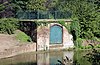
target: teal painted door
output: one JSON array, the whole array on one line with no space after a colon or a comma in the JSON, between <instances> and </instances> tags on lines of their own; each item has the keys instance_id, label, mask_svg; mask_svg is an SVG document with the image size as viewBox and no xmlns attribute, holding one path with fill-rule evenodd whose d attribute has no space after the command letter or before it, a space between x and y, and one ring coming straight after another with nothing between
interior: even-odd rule
<instances>
[{"instance_id":1,"label":"teal painted door","mask_svg":"<svg viewBox=\"0 0 100 65\"><path fill-rule=\"evenodd\" d=\"M50 30L50 44L61 44L62 42L62 27L58 26L59 25L55 25L51 27Z\"/></svg>"}]
</instances>

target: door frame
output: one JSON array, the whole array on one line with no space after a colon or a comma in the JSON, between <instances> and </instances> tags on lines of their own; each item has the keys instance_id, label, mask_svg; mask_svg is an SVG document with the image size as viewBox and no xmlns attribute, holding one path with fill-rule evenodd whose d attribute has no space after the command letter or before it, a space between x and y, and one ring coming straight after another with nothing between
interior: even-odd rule
<instances>
[{"instance_id":1,"label":"door frame","mask_svg":"<svg viewBox=\"0 0 100 65\"><path fill-rule=\"evenodd\" d=\"M52 46L56 47L55 46L61 47L59 46L63 46L63 26L58 23L52 23L54 24L50 24L50 29L51 31L51 27L54 26L58 26L62 28L62 40L61 44L50 44L50 32L49 35L49 44L50 48Z\"/></svg>"}]
</instances>

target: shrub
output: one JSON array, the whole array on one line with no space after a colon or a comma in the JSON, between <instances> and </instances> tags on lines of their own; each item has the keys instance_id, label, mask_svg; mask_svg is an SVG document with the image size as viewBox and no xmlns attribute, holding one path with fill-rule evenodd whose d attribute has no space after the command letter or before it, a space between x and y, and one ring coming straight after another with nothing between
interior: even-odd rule
<instances>
[{"instance_id":1,"label":"shrub","mask_svg":"<svg viewBox=\"0 0 100 65\"><path fill-rule=\"evenodd\" d=\"M96 37L93 37L92 40L100 42L100 39Z\"/></svg>"},{"instance_id":2,"label":"shrub","mask_svg":"<svg viewBox=\"0 0 100 65\"><path fill-rule=\"evenodd\" d=\"M85 35L83 37L86 39L91 39L95 36L94 35L91 31L84 32L83 30L82 35Z\"/></svg>"},{"instance_id":3,"label":"shrub","mask_svg":"<svg viewBox=\"0 0 100 65\"><path fill-rule=\"evenodd\" d=\"M80 48L82 47L83 40L80 38L78 38L75 42L75 46L76 46Z\"/></svg>"},{"instance_id":4,"label":"shrub","mask_svg":"<svg viewBox=\"0 0 100 65\"><path fill-rule=\"evenodd\" d=\"M29 36L23 32L22 31L18 31L16 35L16 39L17 39L21 42L31 42L32 41L30 37L31 36Z\"/></svg>"},{"instance_id":5,"label":"shrub","mask_svg":"<svg viewBox=\"0 0 100 65\"><path fill-rule=\"evenodd\" d=\"M89 45L90 46L85 46L85 49L91 49L93 48Z\"/></svg>"},{"instance_id":6,"label":"shrub","mask_svg":"<svg viewBox=\"0 0 100 65\"><path fill-rule=\"evenodd\" d=\"M80 36L80 31L81 33L80 29L79 20L77 18L73 18L73 22L71 23L70 28L71 33L73 36L73 40L76 41L78 37L79 39Z\"/></svg>"},{"instance_id":7,"label":"shrub","mask_svg":"<svg viewBox=\"0 0 100 65\"><path fill-rule=\"evenodd\" d=\"M14 18L3 18L1 19L0 20L0 33L4 33L13 34L14 32L18 27L18 20Z\"/></svg>"},{"instance_id":8,"label":"shrub","mask_svg":"<svg viewBox=\"0 0 100 65\"><path fill-rule=\"evenodd\" d=\"M68 31L70 33L71 33L70 26L70 24L66 24L64 21L58 21L58 23L65 27Z\"/></svg>"},{"instance_id":9,"label":"shrub","mask_svg":"<svg viewBox=\"0 0 100 65\"><path fill-rule=\"evenodd\" d=\"M100 52L93 47L91 52L87 53L84 57L92 64L90 65L100 65Z\"/></svg>"},{"instance_id":10,"label":"shrub","mask_svg":"<svg viewBox=\"0 0 100 65\"><path fill-rule=\"evenodd\" d=\"M100 48L100 44L99 44L94 47L99 48Z\"/></svg>"}]
</instances>

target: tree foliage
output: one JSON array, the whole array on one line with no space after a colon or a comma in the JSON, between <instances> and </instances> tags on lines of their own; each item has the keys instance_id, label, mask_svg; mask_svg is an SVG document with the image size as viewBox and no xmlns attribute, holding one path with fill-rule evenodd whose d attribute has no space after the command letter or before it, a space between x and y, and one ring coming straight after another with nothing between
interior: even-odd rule
<instances>
[{"instance_id":1,"label":"tree foliage","mask_svg":"<svg viewBox=\"0 0 100 65\"><path fill-rule=\"evenodd\" d=\"M32 10L46 10L45 4L46 2L46 0L29 0L28 2L27 9Z\"/></svg>"},{"instance_id":2,"label":"tree foliage","mask_svg":"<svg viewBox=\"0 0 100 65\"><path fill-rule=\"evenodd\" d=\"M29 0L11 0L11 7L12 5L14 10L15 8L15 11L22 10L26 10L27 9L26 5L27 7L28 3Z\"/></svg>"},{"instance_id":3,"label":"tree foliage","mask_svg":"<svg viewBox=\"0 0 100 65\"><path fill-rule=\"evenodd\" d=\"M2 4L0 4L0 12L4 10L3 9L6 7Z\"/></svg>"},{"instance_id":4,"label":"tree foliage","mask_svg":"<svg viewBox=\"0 0 100 65\"><path fill-rule=\"evenodd\" d=\"M74 18L73 21L70 26L70 30L73 36L73 39L76 40L80 37L80 27L79 20L76 18Z\"/></svg>"},{"instance_id":5,"label":"tree foliage","mask_svg":"<svg viewBox=\"0 0 100 65\"><path fill-rule=\"evenodd\" d=\"M0 20L0 33L4 33L13 34L16 29L18 29L18 20L13 18L3 18L1 19Z\"/></svg>"},{"instance_id":6,"label":"tree foliage","mask_svg":"<svg viewBox=\"0 0 100 65\"><path fill-rule=\"evenodd\" d=\"M56 6L58 2L58 0L11 0L11 4L13 5L14 9L27 10L41 10L45 11L49 10L53 10L57 9Z\"/></svg>"},{"instance_id":7,"label":"tree foliage","mask_svg":"<svg viewBox=\"0 0 100 65\"><path fill-rule=\"evenodd\" d=\"M56 10L65 12L67 11L71 12L73 15L72 14L72 19L75 18L77 19L76 23L74 19L73 21L72 26L71 28L71 31L75 30L75 35L80 38L91 39L94 37L96 37L100 38L100 1L98 0L10 0L10 5L8 6L11 6L14 10L15 12L19 10L36 10L49 11L47 10L52 11L58 11ZM1 7L0 6L0 10L3 10L4 6L3 7L1 3L0 5Z\"/></svg>"},{"instance_id":8,"label":"tree foliage","mask_svg":"<svg viewBox=\"0 0 100 65\"><path fill-rule=\"evenodd\" d=\"M90 39L94 37L100 37L100 1L98 0L59 0L58 6L58 10L65 11L71 11L73 15L72 18L77 18L79 20L80 32L79 37L83 38ZM73 25L76 26L78 25Z\"/></svg>"}]
</instances>

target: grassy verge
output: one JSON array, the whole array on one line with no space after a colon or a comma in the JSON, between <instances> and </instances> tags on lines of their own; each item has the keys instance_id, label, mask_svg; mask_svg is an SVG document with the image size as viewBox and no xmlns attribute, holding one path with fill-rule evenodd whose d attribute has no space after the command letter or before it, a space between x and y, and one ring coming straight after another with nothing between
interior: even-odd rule
<instances>
[{"instance_id":1,"label":"grassy verge","mask_svg":"<svg viewBox=\"0 0 100 65\"><path fill-rule=\"evenodd\" d=\"M21 31L17 31L16 34L16 39L20 41L21 42L31 42L32 41L30 37L31 36L29 36L23 32Z\"/></svg>"}]
</instances>

